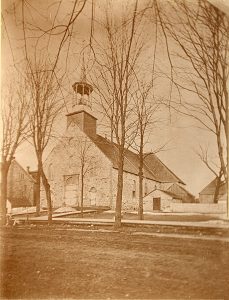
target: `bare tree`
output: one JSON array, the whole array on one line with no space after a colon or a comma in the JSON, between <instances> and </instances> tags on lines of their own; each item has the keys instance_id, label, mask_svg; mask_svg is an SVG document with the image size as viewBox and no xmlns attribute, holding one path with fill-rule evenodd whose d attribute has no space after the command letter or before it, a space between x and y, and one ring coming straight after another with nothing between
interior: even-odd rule
<instances>
[{"instance_id":1,"label":"bare tree","mask_svg":"<svg viewBox=\"0 0 229 300\"><path fill-rule=\"evenodd\" d=\"M191 4L186 0L171 2L168 9L164 10L158 6L158 12L160 23L164 31L165 36L180 50L176 52L176 61L173 61L172 67L176 72L177 76L172 78L174 84L180 91L184 91L192 95L192 101L183 100L170 102L169 105L186 116L192 118L198 122L202 128L206 129L214 135L217 147L220 166L217 170L207 159L206 161L207 156L200 153L200 157L209 169L215 173L219 174L223 171L223 177L227 182L227 154L228 132L228 90L227 86L229 70L228 65L229 25L229 19L227 15L211 4L207 0L197 1ZM174 45L167 49L171 52L175 49Z\"/></svg>"},{"instance_id":2,"label":"bare tree","mask_svg":"<svg viewBox=\"0 0 229 300\"><path fill-rule=\"evenodd\" d=\"M118 168L117 193L116 197L115 220L115 227L121 227L121 221L122 200L123 182L123 169L124 165L125 149L131 145L136 135L136 120L133 119L133 93L136 87L135 73L136 73L140 55L142 52L143 44L138 31L141 17L138 13L138 1L136 0L133 4L131 8L125 6L125 13L122 12L118 19L112 13L112 7L107 7L105 22L103 25L104 33L104 38L101 43L95 42L96 53L94 70L96 78L95 88L100 96L102 112L109 121L111 132L111 141L115 140L117 147L114 147L114 154L117 158Z\"/></svg>"},{"instance_id":3,"label":"bare tree","mask_svg":"<svg viewBox=\"0 0 229 300\"><path fill-rule=\"evenodd\" d=\"M48 180L43 167L44 157L44 153L50 141L52 136L54 123L63 107L63 101L59 97L59 83L53 75L53 72L44 61L39 61L35 64L30 66L26 73L27 81L29 88L28 93L30 98L29 123L31 130L32 139L38 163L38 182L41 178L46 193L48 212L48 218L49 224L52 220L52 205L50 187Z\"/></svg>"},{"instance_id":4,"label":"bare tree","mask_svg":"<svg viewBox=\"0 0 229 300\"><path fill-rule=\"evenodd\" d=\"M143 181L144 177L143 171L145 154L144 153L144 149L148 139L149 135L149 130L152 129L153 131L153 126L160 122L160 117L156 115L160 106L160 102L156 100L154 96L151 92L153 88L152 82L147 83L137 80L138 83L134 98L134 111L136 115L138 121L136 131L137 132L136 139L132 147L138 152L139 160L139 199L138 216L140 220L143 220Z\"/></svg>"},{"instance_id":5,"label":"bare tree","mask_svg":"<svg viewBox=\"0 0 229 300\"><path fill-rule=\"evenodd\" d=\"M54 3L53 17L50 21L52 25L45 28L38 22L31 20L29 11L35 7L28 7L27 1L22 1L21 6L23 40L25 57L27 69L26 73L27 81L30 87L30 94L32 103L30 113L30 122L32 133L33 142L38 162L38 176L37 183L39 187L41 178L45 189L48 209L48 221L51 222L52 218L52 205L50 187L48 180L43 168L44 151L46 150L52 136L53 126L60 110L64 108L63 102L64 96L62 89L62 79L65 74L68 62L70 45L75 23L85 6L87 0L81 1L75 0L70 7L60 24L58 20L62 12L61 8L63 3L62 2ZM40 198L37 204L37 214L39 214ZM30 36L34 37L32 43ZM43 14L38 12L39 17ZM65 56L61 57L62 51ZM62 99L58 98L61 93ZM56 46L54 49L53 42ZM50 13L50 19L52 14Z\"/></svg>"},{"instance_id":6,"label":"bare tree","mask_svg":"<svg viewBox=\"0 0 229 300\"><path fill-rule=\"evenodd\" d=\"M206 0L197 0L191 3L185 0L180 1L176 0L171 2L165 7L161 1L156 1L155 6L157 13L160 26L166 42L166 47L170 65L170 76L171 85L176 87L180 99L177 101L169 99L168 107L194 120L199 127L208 131L213 137L217 151L216 159L212 161L208 146L201 145L200 149L196 151L197 155L206 166L216 177L217 182L213 201L217 201L220 185L228 180L227 171L228 137L228 78L229 70L228 63L229 41L229 16ZM229 204L227 201L227 213L229 216Z\"/></svg>"},{"instance_id":7,"label":"bare tree","mask_svg":"<svg viewBox=\"0 0 229 300\"><path fill-rule=\"evenodd\" d=\"M223 175L223 172L221 168L219 168L219 166L215 164L214 159L212 159L207 147L203 147L200 144L198 152L196 149L196 154L200 159L215 176L216 184L213 201L216 203L218 202L218 198L220 189L220 187L223 183L224 180L222 179Z\"/></svg>"},{"instance_id":8,"label":"bare tree","mask_svg":"<svg viewBox=\"0 0 229 300\"><path fill-rule=\"evenodd\" d=\"M16 81L9 86L5 95L2 95L1 110L2 121L1 162L1 174L2 178L1 187L1 199L2 219L2 223L5 224L6 220L6 213L7 191L7 179L8 173L11 163L14 158L16 150L21 144L28 136L29 132L28 121L28 98L26 92L27 86L26 88L25 82L21 80L22 81Z\"/></svg>"},{"instance_id":9,"label":"bare tree","mask_svg":"<svg viewBox=\"0 0 229 300\"><path fill-rule=\"evenodd\" d=\"M89 139L86 139L82 137L77 144L77 149L78 157L80 165L80 185L81 189L80 198L80 204L81 216L83 217L84 200L85 180L85 179L90 172L95 171L96 167L96 158L92 151L93 144L92 143Z\"/></svg>"}]
</instances>

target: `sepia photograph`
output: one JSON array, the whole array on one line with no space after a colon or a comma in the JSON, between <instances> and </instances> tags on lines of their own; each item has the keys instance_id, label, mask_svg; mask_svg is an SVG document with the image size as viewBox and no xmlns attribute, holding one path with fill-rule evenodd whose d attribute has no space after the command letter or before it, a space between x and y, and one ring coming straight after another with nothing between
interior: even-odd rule
<instances>
[{"instance_id":1,"label":"sepia photograph","mask_svg":"<svg viewBox=\"0 0 229 300\"><path fill-rule=\"evenodd\" d=\"M0 252L0 299L229 299L229 209L228 186L228 109L229 87L229 0L1 0L1 86L0 135L1 139Z\"/></svg>"}]
</instances>

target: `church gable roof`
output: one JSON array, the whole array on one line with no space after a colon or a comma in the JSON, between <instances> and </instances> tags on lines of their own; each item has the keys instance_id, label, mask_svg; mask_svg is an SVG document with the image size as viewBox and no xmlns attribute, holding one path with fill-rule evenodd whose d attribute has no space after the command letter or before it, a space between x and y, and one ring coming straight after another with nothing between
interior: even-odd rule
<instances>
[{"instance_id":1,"label":"church gable roof","mask_svg":"<svg viewBox=\"0 0 229 300\"><path fill-rule=\"evenodd\" d=\"M144 161L145 166L150 169L150 170L160 182L179 182L183 184L185 183L171 171L155 154L151 153L150 154L146 154Z\"/></svg>"},{"instance_id":2,"label":"church gable roof","mask_svg":"<svg viewBox=\"0 0 229 300\"><path fill-rule=\"evenodd\" d=\"M146 178L156 181L161 182L178 182L182 183L184 182L180 179L161 162L157 157L157 156L153 154L148 154L145 158L143 169L143 173ZM118 145L103 137L99 135L92 139L97 146L108 158L112 163L114 168L118 169ZM137 154L125 148L124 167L124 171L137 175L139 171L139 158Z\"/></svg>"}]
</instances>

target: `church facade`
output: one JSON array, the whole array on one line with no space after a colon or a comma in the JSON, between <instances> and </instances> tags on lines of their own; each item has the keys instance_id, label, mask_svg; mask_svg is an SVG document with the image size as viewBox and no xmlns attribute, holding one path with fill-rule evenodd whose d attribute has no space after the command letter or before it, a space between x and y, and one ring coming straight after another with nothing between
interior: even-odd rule
<instances>
[{"instance_id":1,"label":"church facade","mask_svg":"<svg viewBox=\"0 0 229 300\"><path fill-rule=\"evenodd\" d=\"M83 207L108 207L114 210L117 188L118 158L118 146L106 138L98 134L96 130L97 121L91 109L91 94L93 87L85 82L77 82L72 86L75 92L75 96L73 106L73 111L67 115L67 127L65 133L48 156L45 162L44 166L50 185L53 204L53 207L67 206L78 207L82 204L80 199L83 198ZM181 185L184 190L185 183L179 178L160 161L157 156L153 154L148 154L145 159L143 172L144 176L143 188L145 200L147 199L146 207L155 210L154 200L150 196L155 189L167 190L173 184ZM123 203L123 210L137 210L139 192L138 183L139 161L138 154L126 149L124 160ZM183 202L180 197L170 198L170 202ZM41 203L42 206L46 206L45 194L42 192ZM162 204L156 206L157 210L162 210L163 206Z\"/></svg>"}]
</instances>

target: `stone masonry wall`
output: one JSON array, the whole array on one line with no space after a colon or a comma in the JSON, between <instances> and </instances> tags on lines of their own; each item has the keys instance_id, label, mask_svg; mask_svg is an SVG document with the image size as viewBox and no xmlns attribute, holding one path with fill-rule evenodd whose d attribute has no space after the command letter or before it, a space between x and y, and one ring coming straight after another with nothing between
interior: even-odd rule
<instances>
[{"instance_id":1,"label":"stone masonry wall","mask_svg":"<svg viewBox=\"0 0 229 300\"><path fill-rule=\"evenodd\" d=\"M122 210L125 211L129 210L133 211L134 210L138 210L139 196L139 178L137 175L125 172L124 171L123 186L123 193ZM145 195L149 193L157 187L159 186L159 183L152 180L151 180L144 178L143 183L143 195L145 198ZM115 202L117 190L117 179L118 171L117 169L113 169L113 200L113 204L112 209L115 209Z\"/></svg>"},{"instance_id":2,"label":"stone masonry wall","mask_svg":"<svg viewBox=\"0 0 229 300\"><path fill-rule=\"evenodd\" d=\"M67 176L76 175L79 179L77 187L75 205L80 205L81 189L81 158L85 156L85 170L88 169L84 177L84 206L90 206L92 201L97 206L111 206L111 179L110 175L111 171L111 163L107 158L76 125L71 124L65 135L49 155L45 163L45 172L47 175L51 188L53 202L53 206L56 207L62 206L65 201L65 185ZM42 197L42 203L44 207L46 204L45 195L43 190Z\"/></svg>"}]
</instances>

